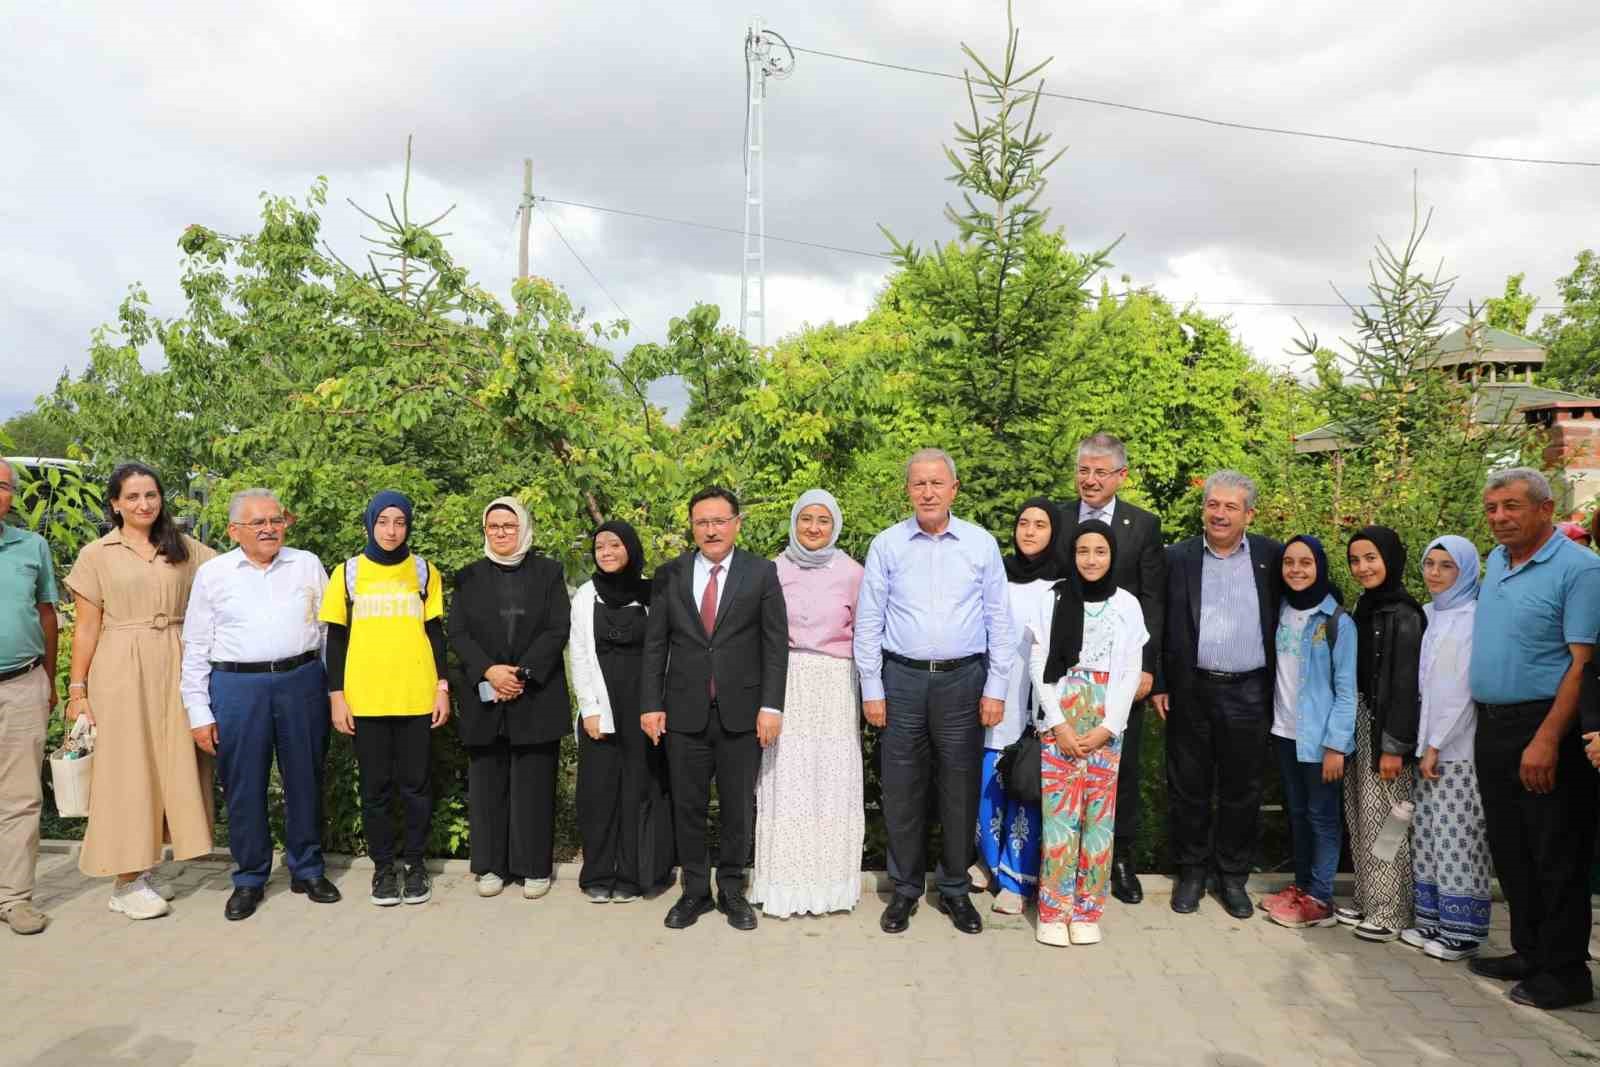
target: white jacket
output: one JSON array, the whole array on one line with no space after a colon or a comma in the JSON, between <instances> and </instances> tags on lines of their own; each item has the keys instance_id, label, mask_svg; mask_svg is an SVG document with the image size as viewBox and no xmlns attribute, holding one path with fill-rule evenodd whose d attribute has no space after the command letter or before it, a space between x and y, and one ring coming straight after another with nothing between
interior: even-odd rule
<instances>
[{"instance_id":1,"label":"white jacket","mask_svg":"<svg viewBox=\"0 0 1600 1067\"><path fill-rule=\"evenodd\" d=\"M601 733L608 734L616 733L615 716L596 651L594 631L594 612L597 595L591 579L575 590L571 604L571 631L569 641L572 686L577 700L579 718L599 716Z\"/></svg>"},{"instance_id":2,"label":"white jacket","mask_svg":"<svg viewBox=\"0 0 1600 1067\"><path fill-rule=\"evenodd\" d=\"M1089 649L1090 628L1086 619L1085 645L1077 667L1087 670L1108 672L1110 676L1106 691L1103 725L1114 737L1120 737L1126 727L1134 697L1141 680L1143 647L1149 638L1139 600L1125 590L1118 588L1106 603L1106 619L1113 631L1108 646ZM1051 640L1051 623L1056 599L1053 595L1037 600L1031 618L1019 622L1032 630L1032 646L1029 651L1030 675L1042 706L1040 730L1051 729L1065 721L1059 706L1059 685L1044 682L1044 671Z\"/></svg>"}]
</instances>

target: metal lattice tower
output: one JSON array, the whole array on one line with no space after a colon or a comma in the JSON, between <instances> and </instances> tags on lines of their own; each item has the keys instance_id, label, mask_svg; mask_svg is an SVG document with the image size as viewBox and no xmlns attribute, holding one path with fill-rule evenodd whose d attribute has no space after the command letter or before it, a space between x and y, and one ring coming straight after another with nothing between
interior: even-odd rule
<instances>
[{"instance_id":1,"label":"metal lattice tower","mask_svg":"<svg viewBox=\"0 0 1600 1067\"><path fill-rule=\"evenodd\" d=\"M743 247L741 285L740 336L750 341L750 320L758 320L756 343L764 348L766 341L766 265L765 261L764 104L767 78L786 78L794 70L794 54L780 34L763 28L761 18L755 15L751 20L745 43L747 98L744 163L745 178ZM754 296L752 300L752 273L755 279ZM781 46L781 52L775 52L774 44Z\"/></svg>"}]
</instances>

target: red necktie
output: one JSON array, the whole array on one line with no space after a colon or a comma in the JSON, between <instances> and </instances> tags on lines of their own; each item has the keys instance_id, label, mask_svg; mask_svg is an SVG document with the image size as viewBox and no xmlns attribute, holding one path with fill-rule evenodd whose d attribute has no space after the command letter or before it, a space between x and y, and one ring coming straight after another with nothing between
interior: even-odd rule
<instances>
[{"instance_id":1,"label":"red necktie","mask_svg":"<svg viewBox=\"0 0 1600 1067\"><path fill-rule=\"evenodd\" d=\"M718 592L718 576L722 568L722 564L716 564L711 567L709 579L702 596L700 607L700 617L704 631L708 639L713 635L716 621ZM716 686L714 673L709 677L708 686L709 697L714 701L716 697Z\"/></svg>"}]
</instances>

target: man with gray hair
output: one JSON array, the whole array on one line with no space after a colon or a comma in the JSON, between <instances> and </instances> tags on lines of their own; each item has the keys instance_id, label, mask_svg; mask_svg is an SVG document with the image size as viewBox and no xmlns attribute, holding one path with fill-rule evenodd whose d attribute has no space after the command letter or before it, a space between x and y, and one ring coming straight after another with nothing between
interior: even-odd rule
<instances>
[{"instance_id":1,"label":"man with gray hair","mask_svg":"<svg viewBox=\"0 0 1600 1067\"><path fill-rule=\"evenodd\" d=\"M283 546L289 519L271 490L247 489L232 495L227 533L238 547L201 565L196 572L184 621L181 693L196 745L216 757L228 808L234 889L225 906L225 918L236 922L252 915L262 900L273 854L267 806L269 771L276 752L285 801L286 856L292 891L318 903L338 902L342 894L326 877L320 839L323 770L331 724L325 673L319 654L323 637L317 618L328 574L315 554Z\"/></svg>"},{"instance_id":2,"label":"man with gray hair","mask_svg":"<svg viewBox=\"0 0 1600 1067\"><path fill-rule=\"evenodd\" d=\"M853 643L866 720L881 731L881 778L893 896L879 923L885 933L905 932L925 888L927 793L936 784L943 843L935 905L963 933L979 934L983 923L970 899L969 865L977 816L984 729L1002 721L1013 647L1004 567L996 539L984 529L950 514L959 486L953 461L940 449L922 449L909 459L905 486L915 514L876 535L868 552L855 614Z\"/></svg>"},{"instance_id":3,"label":"man with gray hair","mask_svg":"<svg viewBox=\"0 0 1600 1067\"><path fill-rule=\"evenodd\" d=\"M50 710L55 701L54 676L58 641L57 594L50 549L40 536L6 522L17 487L15 471L9 463L0 459L0 739L0 894L0 921L17 934L36 934L45 929L48 919L32 902L42 806L41 768Z\"/></svg>"},{"instance_id":4,"label":"man with gray hair","mask_svg":"<svg viewBox=\"0 0 1600 1067\"><path fill-rule=\"evenodd\" d=\"M1151 701L1168 725L1166 754L1171 849L1180 877L1171 899L1171 909L1183 915L1196 911L1211 870L1218 875L1220 902L1233 918L1247 919L1255 909L1245 889L1258 837L1264 771L1272 713L1278 613L1277 579L1283 548L1277 541L1246 532L1255 514L1255 484L1239 471L1220 470L1205 479L1202 534L1168 547L1165 628L1161 666ZM1215 820L1212 813L1213 790L1217 798Z\"/></svg>"},{"instance_id":5,"label":"man with gray hair","mask_svg":"<svg viewBox=\"0 0 1600 1067\"><path fill-rule=\"evenodd\" d=\"M1546 477L1531 468L1513 468L1490 474L1483 495L1486 520L1498 545L1489 553L1475 617L1469 684L1478 711L1474 753L1489 849L1510 913L1511 955L1474 958L1468 965L1476 975L1517 983L1508 993L1513 1001L1551 1011L1594 999L1587 954L1591 925L1589 870L1595 831L1596 793L1577 726L1580 685L1600 630L1600 558L1562 535L1552 526L1554 503Z\"/></svg>"}]
</instances>

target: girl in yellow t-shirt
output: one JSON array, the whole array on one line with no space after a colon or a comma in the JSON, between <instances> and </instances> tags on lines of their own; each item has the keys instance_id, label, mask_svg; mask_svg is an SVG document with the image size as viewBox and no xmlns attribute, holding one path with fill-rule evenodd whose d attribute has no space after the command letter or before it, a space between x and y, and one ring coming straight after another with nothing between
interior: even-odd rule
<instances>
[{"instance_id":1,"label":"girl in yellow t-shirt","mask_svg":"<svg viewBox=\"0 0 1600 1067\"><path fill-rule=\"evenodd\" d=\"M328 625L327 662L333 728L352 736L359 772L364 824L369 853L375 865L370 901L378 906L425 903L431 896L431 883L422 860L433 808L430 787L430 731L446 723L451 711L445 669L441 581L438 573L410 553L407 544L413 511L411 500L397 491L377 493L363 515L368 538L362 554L333 569L318 617ZM404 810L403 878L395 863L395 831L389 816L391 794L398 787ZM353 584L347 577L347 568L355 568Z\"/></svg>"}]
</instances>

